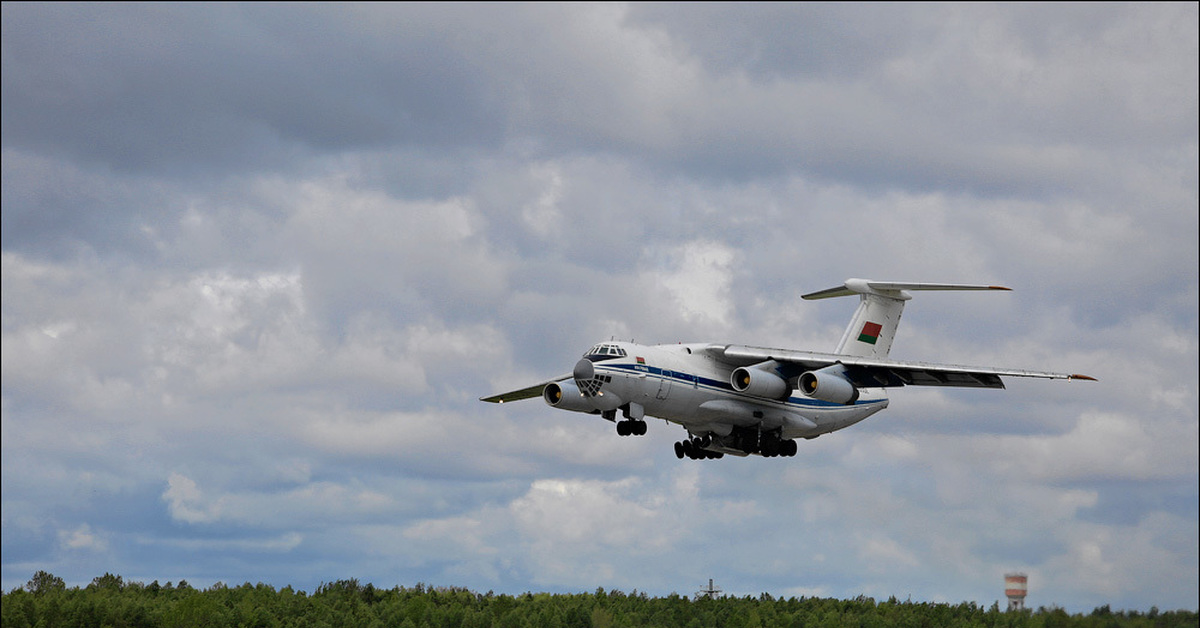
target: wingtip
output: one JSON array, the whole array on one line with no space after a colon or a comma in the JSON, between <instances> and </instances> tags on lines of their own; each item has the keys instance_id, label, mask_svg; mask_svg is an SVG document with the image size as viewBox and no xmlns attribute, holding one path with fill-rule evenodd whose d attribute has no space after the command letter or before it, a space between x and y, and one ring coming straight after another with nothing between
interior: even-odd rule
<instances>
[{"instance_id":1,"label":"wingtip","mask_svg":"<svg viewBox=\"0 0 1200 628\"><path fill-rule=\"evenodd\" d=\"M996 285L998 286L991 286L987 287L991 290L1013 291L1010 287L1000 286Z\"/></svg>"},{"instance_id":2,"label":"wingtip","mask_svg":"<svg viewBox=\"0 0 1200 628\"><path fill-rule=\"evenodd\" d=\"M1098 381L1098 379L1094 377L1086 375L1080 374L1073 374L1068 378L1072 379L1076 379L1090 381Z\"/></svg>"}]
</instances>

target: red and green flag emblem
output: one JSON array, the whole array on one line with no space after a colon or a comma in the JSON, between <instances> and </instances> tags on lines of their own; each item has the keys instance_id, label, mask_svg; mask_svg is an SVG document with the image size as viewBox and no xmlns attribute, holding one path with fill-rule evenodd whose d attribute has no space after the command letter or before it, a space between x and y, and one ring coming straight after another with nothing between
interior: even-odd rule
<instances>
[{"instance_id":1,"label":"red and green flag emblem","mask_svg":"<svg viewBox=\"0 0 1200 628\"><path fill-rule=\"evenodd\" d=\"M858 340L862 342L874 345L877 341L882 329L880 324L872 322L866 322L863 327Z\"/></svg>"},{"instance_id":2,"label":"red and green flag emblem","mask_svg":"<svg viewBox=\"0 0 1200 628\"><path fill-rule=\"evenodd\" d=\"M645 364L645 361L643 357L638 356L636 359L637 364Z\"/></svg>"}]
</instances>

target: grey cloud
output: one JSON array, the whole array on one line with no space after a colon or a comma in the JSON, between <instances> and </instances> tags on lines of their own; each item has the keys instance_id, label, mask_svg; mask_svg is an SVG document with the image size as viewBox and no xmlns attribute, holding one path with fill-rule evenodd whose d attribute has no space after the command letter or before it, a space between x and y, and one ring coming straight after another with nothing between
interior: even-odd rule
<instances>
[{"instance_id":1,"label":"grey cloud","mask_svg":"<svg viewBox=\"0 0 1200 628\"><path fill-rule=\"evenodd\" d=\"M263 5L212 7L32 6L5 7L4 60L4 132L7 145L50 151L122 171L172 172L243 167L276 168L286 165L296 152L335 151L417 143L450 146L494 143L503 127L503 110L490 105L477 87L484 76L447 44L453 33L430 27L419 11L384 20L391 29L361 30L375 19L370 13L313 7L283 11Z\"/></svg>"},{"instance_id":2,"label":"grey cloud","mask_svg":"<svg viewBox=\"0 0 1200 628\"><path fill-rule=\"evenodd\" d=\"M1194 6L418 5L349 7L33 5L4 4L3 184L4 587L44 568L79 584L106 570L145 580L256 581L309 588L343 575L385 586L423 581L508 592L608 588L690 592L705 572L731 593L993 601L1004 569L1031 570L1042 602L1087 611L1097 598L1137 609L1196 604L1196 19ZM802 302L798 296L853 276L1009 284L1012 294L918 295L906 310L896 357L1089 372L1102 382L1010 382L1008 391L897 390L887 414L809 443L791 463L754 459L685 466L670 451L682 431L655 421L646 438L618 439L607 421L553 411L537 400L495 407L476 398L564 373L587 345L611 336L648 342L715 341L829 350L841 335L854 301ZM648 531L623 552L617 523L582 522L599 542L579 544L566 529L540 534L523 507L569 525L579 513L621 513ZM1122 573L1123 593L1080 573Z\"/></svg>"},{"instance_id":3,"label":"grey cloud","mask_svg":"<svg viewBox=\"0 0 1200 628\"><path fill-rule=\"evenodd\" d=\"M663 31L676 38L688 53L698 56L716 73L746 73L762 81L814 77L845 81L876 71L881 62L899 56L924 26L911 9L898 5L861 6L828 4L782 5L767 3L706 3L702 5L680 5L669 3L641 3L631 6L628 18L630 24Z\"/></svg>"},{"instance_id":4,"label":"grey cloud","mask_svg":"<svg viewBox=\"0 0 1200 628\"><path fill-rule=\"evenodd\" d=\"M1175 97L1175 80L1195 69L1195 61L1152 47L1142 58L1123 54L1137 35L1175 42L1180 18L1169 11L1082 9L1079 30L1029 35L1027 11L935 11L943 20L895 7L872 10L848 7L640 7L623 16L616 8L525 7L512 11L473 5L445 11L424 7L335 10L317 7L288 10L254 6L67 9L13 8L5 40L5 135L10 146L57 150L122 169L149 170L220 163L284 168L297 154L420 144L428 148L495 147L504 142L528 142L539 150L595 150L657 157L656 161L703 174L748 177L799 170L919 188L948 185L1000 190L1085 176L1063 170L1051 153L1041 157L1058 172L1043 177L1019 168L1031 155L1008 155L1014 132L1046 152L1066 144L1083 150L1107 138L1131 145L1195 128L1195 102ZM848 51L819 54L784 48L765 65L818 69L773 79L724 71L700 45L677 47L673 42L723 42L712 47L743 51L752 32L758 40L815 49L842 48ZM110 36L115 22L137 27L119 39ZM1083 63L1098 63L1104 70L1098 76L1076 71ZM842 61L853 66L873 66L846 76ZM982 23L976 38L955 38ZM646 21L656 28L620 30Z\"/></svg>"}]
</instances>

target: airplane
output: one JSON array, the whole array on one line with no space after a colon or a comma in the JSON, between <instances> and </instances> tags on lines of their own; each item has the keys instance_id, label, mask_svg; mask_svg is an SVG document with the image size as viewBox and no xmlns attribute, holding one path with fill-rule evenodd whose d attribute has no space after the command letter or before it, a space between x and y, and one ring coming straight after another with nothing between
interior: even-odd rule
<instances>
[{"instance_id":1,"label":"airplane","mask_svg":"<svg viewBox=\"0 0 1200 628\"><path fill-rule=\"evenodd\" d=\"M891 360L888 356L909 291L951 290L978 291L1011 290L1001 286L984 285L887 282L853 278L839 286L802 295L805 301L859 295L860 303L834 352L825 353L725 344L676 344L642 345L631 342L605 341L590 348L569 373L528 387L479 399L484 402L501 403L539 397L556 409L594 414L615 423L620 436L644 435L647 431L646 417L657 417L684 427L689 436L673 445L677 458L718 459L727 454L738 456L791 457L798 453L797 439L812 439L853 425L888 407L886 389L907 386L937 386L979 388L1005 388L1001 376L1097 381L1088 375Z\"/></svg>"}]
</instances>

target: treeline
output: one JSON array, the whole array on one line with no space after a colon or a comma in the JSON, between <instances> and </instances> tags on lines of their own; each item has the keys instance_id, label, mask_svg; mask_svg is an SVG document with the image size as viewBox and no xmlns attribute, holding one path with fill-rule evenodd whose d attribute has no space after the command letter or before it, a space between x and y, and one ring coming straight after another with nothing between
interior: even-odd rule
<instances>
[{"instance_id":1,"label":"treeline","mask_svg":"<svg viewBox=\"0 0 1200 628\"><path fill-rule=\"evenodd\" d=\"M320 585L311 595L288 586L278 590L265 584L232 586L219 583L199 591L184 581L174 584L127 582L112 573L95 578L87 587L66 588L62 579L40 571L24 586L3 594L1 618L3 628L146 628L225 627L252 628L391 627L502 628L549 627L684 627L945 628L1198 628L1198 614L1192 611L1115 612L1104 606L1087 615L1070 614L1058 608L1005 612L996 603L987 609L971 603L953 605L889 600L881 603L867 597L845 600L819 598L729 597L693 600L683 596L652 597L637 592L603 591L575 594L479 594L462 588L400 587L381 589L349 579Z\"/></svg>"}]
</instances>

